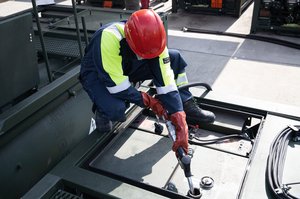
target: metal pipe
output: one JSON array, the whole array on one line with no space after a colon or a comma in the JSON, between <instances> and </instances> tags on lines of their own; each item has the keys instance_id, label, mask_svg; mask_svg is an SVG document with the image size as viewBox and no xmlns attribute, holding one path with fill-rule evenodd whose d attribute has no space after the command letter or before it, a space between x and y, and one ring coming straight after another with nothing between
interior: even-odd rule
<instances>
[{"instance_id":1,"label":"metal pipe","mask_svg":"<svg viewBox=\"0 0 300 199\"><path fill-rule=\"evenodd\" d=\"M43 36L42 32L39 18L37 9L36 2L35 0L31 0L32 2L33 10L36 20L38 31L39 36L41 44L43 56L44 57L46 66L47 74L49 81L50 82L52 82L53 81L51 72L48 58L46 50Z\"/></svg>"},{"instance_id":2,"label":"metal pipe","mask_svg":"<svg viewBox=\"0 0 300 199\"><path fill-rule=\"evenodd\" d=\"M192 177L187 177L189 188L189 189L192 195L193 193L194 195L194 188L193 184Z\"/></svg>"},{"instance_id":3,"label":"metal pipe","mask_svg":"<svg viewBox=\"0 0 300 199\"><path fill-rule=\"evenodd\" d=\"M189 83L178 87L178 90L184 89L197 86L202 86L206 88L207 90L212 91L212 89L210 85L206 83L199 82L195 82L193 83Z\"/></svg>"},{"instance_id":4,"label":"metal pipe","mask_svg":"<svg viewBox=\"0 0 300 199\"><path fill-rule=\"evenodd\" d=\"M80 56L81 60L83 58L83 54L81 40L80 32L78 22L78 20L76 6L75 0L72 0L72 4L74 15L75 27L76 25L77 38L79 49Z\"/></svg>"},{"instance_id":5,"label":"metal pipe","mask_svg":"<svg viewBox=\"0 0 300 199\"><path fill-rule=\"evenodd\" d=\"M89 42L87 32L85 20L85 18L83 15L81 18L84 35L85 41L86 46L87 46Z\"/></svg>"}]
</instances>

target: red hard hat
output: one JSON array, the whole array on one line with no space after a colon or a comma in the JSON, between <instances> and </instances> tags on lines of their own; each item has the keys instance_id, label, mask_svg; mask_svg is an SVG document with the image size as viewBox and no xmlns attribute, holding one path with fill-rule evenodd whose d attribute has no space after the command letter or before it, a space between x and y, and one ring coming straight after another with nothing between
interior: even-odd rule
<instances>
[{"instance_id":1,"label":"red hard hat","mask_svg":"<svg viewBox=\"0 0 300 199\"><path fill-rule=\"evenodd\" d=\"M164 27L161 19L158 14L156 14L153 10L149 9L142 9L133 13L128 20L125 25L125 34L126 40L132 50L139 56L146 59L150 59L158 56L162 53L165 48L166 44L166 35Z\"/></svg>"}]
</instances>

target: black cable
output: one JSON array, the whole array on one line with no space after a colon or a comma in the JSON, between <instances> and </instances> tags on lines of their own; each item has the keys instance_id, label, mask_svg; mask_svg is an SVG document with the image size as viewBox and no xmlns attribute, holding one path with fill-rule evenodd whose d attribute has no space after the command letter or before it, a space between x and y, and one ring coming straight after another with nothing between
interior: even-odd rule
<instances>
[{"instance_id":1,"label":"black cable","mask_svg":"<svg viewBox=\"0 0 300 199\"><path fill-rule=\"evenodd\" d=\"M284 185L296 185L300 184L300 182L295 182L293 183L288 183Z\"/></svg>"},{"instance_id":2,"label":"black cable","mask_svg":"<svg viewBox=\"0 0 300 199\"><path fill-rule=\"evenodd\" d=\"M183 26L182 31L187 32L191 32L207 34L221 35L226 36L242 38L247 39L251 39L266 42L272 43L288 47L298 49L300 49L300 44L298 44L284 40L263 36L256 35L250 34L244 34L225 32L217 31L200 29L196 28L188 27L184 27Z\"/></svg>"},{"instance_id":3,"label":"black cable","mask_svg":"<svg viewBox=\"0 0 300 199\"><path fill-rule=\"evenodd\" d=\"M289 143L295 136L299 136L300 132L300 126L289 126L281 131L274 139L270 146L270 150L267 162L266 171L266 179L267 185L274 196L279 199L295 199L300 198L293 195L288 191L292 188L288 185L300 184L300 182L291 183L283 184L282 182L282 178L287 149Z\"/></svg>"},{"instance_id":4,"label":"black cable","mask_svg":"<svg viewBox=\"0 0 300 199\"><path fill-rule=\"evenodd\" d=\"M216 138L210 139L201 139L195 136L192 137L198 141L196 142L197 141L193 141L194 144L205 145L212 144L223 141L229 139L234 138L238 138L246 140L251 141L252 144L253 141L251 139L239 134L231 134L233 135L228 135ZM192 141L192 140L193 139L189 140Z\"/></svg>"}]
</instances>

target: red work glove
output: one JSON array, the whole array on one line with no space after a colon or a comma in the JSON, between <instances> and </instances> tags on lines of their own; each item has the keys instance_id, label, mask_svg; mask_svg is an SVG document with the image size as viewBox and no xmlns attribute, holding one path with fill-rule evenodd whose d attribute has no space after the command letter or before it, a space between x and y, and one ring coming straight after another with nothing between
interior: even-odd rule
<instances>
[{"instance_id":1,"label":"red work glove","mask_svg":"<svg viewBox=\"0 0 300 199\"><path fill-rule=\"evenodd\" d=\"M163 107L161 103L158 99L156 99L144 92L141 92L142 97L144 105L149 108L151 108L154 113L160 117L164 116L166 120L168 117L167 118L167 113L166 111Z\"/></svg>"},{"instance_id":2,"label":"red work glove","mask_svg":"<svg viewBox=\"0 0 300 199\"><path fill-rule=\"evenodd\" d=\"M186 115L184 111L180 111L175 113L170 116L169 117L169 118L174 126L175 126L176 132L176 140L173 145L172 150L176 152L177 155L177 151L178 147L182 147L186 153L187 155L188 149L188 127L186 121Z\"/></svg>"}]
</instances>

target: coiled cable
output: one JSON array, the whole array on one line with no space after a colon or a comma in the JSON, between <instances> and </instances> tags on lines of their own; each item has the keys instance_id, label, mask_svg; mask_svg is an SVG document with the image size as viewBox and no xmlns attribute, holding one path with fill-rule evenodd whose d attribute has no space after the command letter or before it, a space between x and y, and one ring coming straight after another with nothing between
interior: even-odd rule
<instances>
[{"instance_id":1,"label":"coiled cable","mask_svg":"<svg viewBox=\"0 0 300 199\"><path fill-rule=\"evenodd\" d=\"M267 185L274 196L279 199L295 199L300 198L291 194L289 191L292 187L290 185L300 184L299 182L283 184L282 182L282 178L287 149L289 143L293 138L295 141L299 141L300 126L288 126L277 135L271 144L268 158L267 162L266 175L266 179Z\"/></svg>"}]
</instances>

